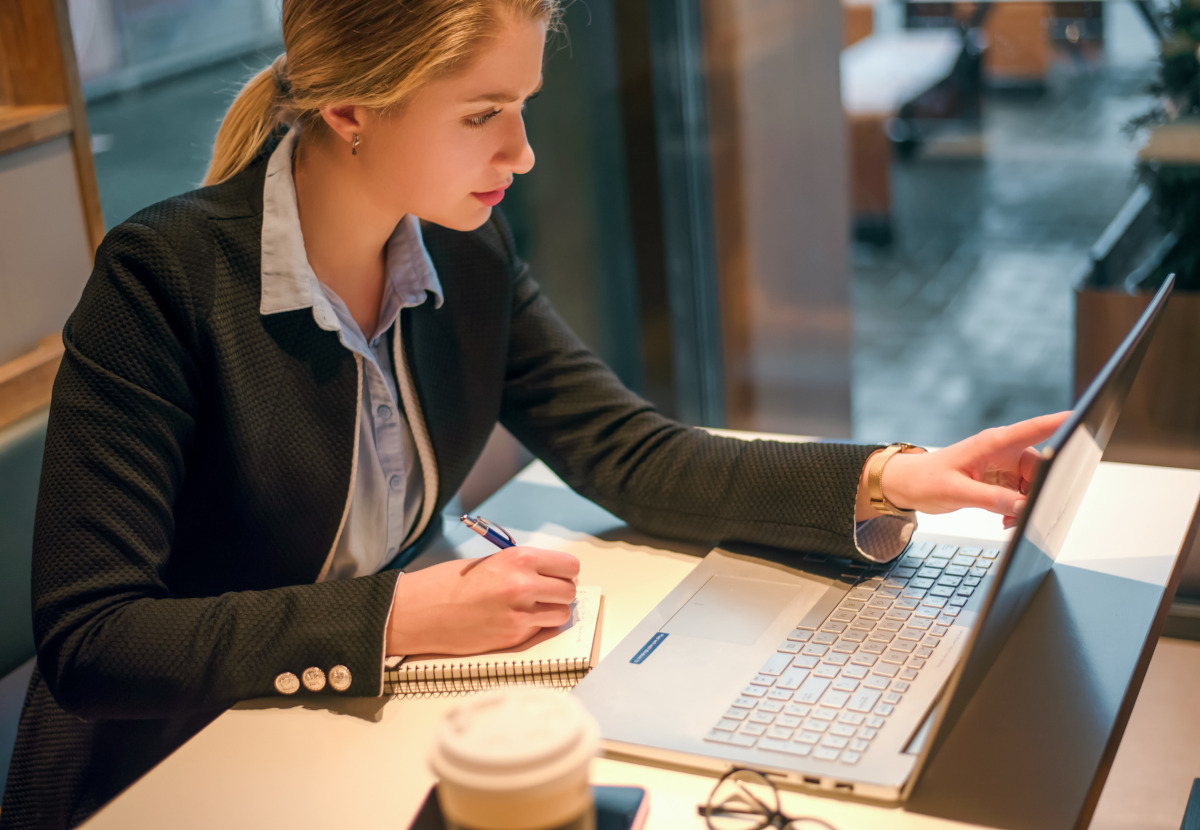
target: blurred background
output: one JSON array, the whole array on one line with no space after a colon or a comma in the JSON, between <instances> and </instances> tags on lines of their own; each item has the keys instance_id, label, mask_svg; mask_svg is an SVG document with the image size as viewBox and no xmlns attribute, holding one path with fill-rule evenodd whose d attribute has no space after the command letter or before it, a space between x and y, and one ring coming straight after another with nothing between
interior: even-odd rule
<instances>
[{"instance_id":1,"label":"blurred background","mask_svg":"<svg viewBox=\"0 0 1200 830\"><path fill-rule=\"evenodd\" d=\"M548 51L544 92L526 113L538 163L505 201L525 256L564 315L625 380L667 412L694 424L945 445L982 428L1070 406L1078 381L1076 309L1079 290L1096 268L1096 245L1137 195L1139 154L1150 134L1125 127L1162 99L1149 89L1158 77L1168 1L935 3L871 0L664 0L649 3L590 0L567 6L566 27ZM280 52L277 0L72 0L69 4L105 222L109 227L148 203L198 185L220 117L242 82Z\"/></svg>"}]
</instances>

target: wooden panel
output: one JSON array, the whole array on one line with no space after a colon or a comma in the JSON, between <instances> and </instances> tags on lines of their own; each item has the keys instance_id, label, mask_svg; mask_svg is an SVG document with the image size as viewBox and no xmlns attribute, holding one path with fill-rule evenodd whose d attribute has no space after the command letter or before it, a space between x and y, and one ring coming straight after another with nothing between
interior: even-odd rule
<instances>
[{"instance_id":1,"label":"wooden panel","mask_svg":"<svg viewBox=\"0 0 1200 830\"><path fill-rule=\"evenodd\" d=\"M62 5L58 0L3 0L0 4L0 62L4 76L2 86L3 102L12 105L67 104L68 100L67 84L56 9Z\"/></svg>"},{"instance_id":2,"label":"wooden panel","mask_svg":"<svg viewBox=\"0 0 1200 830\"><path fill-rule=\"evenodd\" d=\"M1151 133L1148 142L1139 152L1139 157L1145 161L1173 164L1200 165L1200 119L1187 119L1156 127Z\"/></svg>"},{"instance_id":3,"label":"wooden panel","mask_svg":"<svg viewBox=\"0 0 1200 830\"><path fill-rule=\"evenodd\" d=\"M6 153L68 133L71 128L68 108L58 105L51 105L16 107L0 105L0 153Z\"/></svg>"},{"instance_id":4,"label":"wooden panel","mask_svg":"<svg viewBox=\"0 0 1200 830\"><path fill-rule=\"evenodd\" d=\"M843 31L843 47L849 46L865 38L873 33L873 14L874 8L872 0L842 0L844 18Z\"/></svg>"},{"instance_id":5,"label":"wooden panel","mask_svg":"<svg viewBox=\"0 0 1200 830\"><path fill-rule=\"evenodd\" d=\"M984 58L985 73L990 81L1041 82L1047 72L1051 58L1048 34L1049 9L1046 3L1028 2L993 3L984 27L988 45Z\"/></svg>"},{"instance_id":6,"label":"wooden panel","mask_svg":"<svg viewBox=\"0 0 1200 830\"><path fill-rule=\"evenodd\" d=\"M43 339L35 350L0 366L0 429L49 404L53 382L63 355L63 344L59 335L52 335Z\"/></svg>"}]
</instances>

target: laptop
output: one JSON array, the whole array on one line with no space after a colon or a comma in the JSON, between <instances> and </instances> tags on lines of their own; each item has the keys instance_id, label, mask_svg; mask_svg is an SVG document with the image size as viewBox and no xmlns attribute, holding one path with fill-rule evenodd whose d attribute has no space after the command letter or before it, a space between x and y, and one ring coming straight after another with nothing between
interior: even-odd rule
<instances>
[{"instance_id":1,"label":"laptop","mask_svg":"<svg viewBox=\"0 0 1200 830\"><path fill-rule=\"evenodd\" d=\"M1058 554L1107 444L1174 282L1170 277L1047 445L1023 512L1007 544L917 533L900 557L882 566L763 548L723 546L714 550L573 690L599 723L607 756L719 773L736 764L768 771L780 786L828 791L875 801L898 802L908 798L924 764L939 747L981 682Z\"/></svg>"}]
</instances>

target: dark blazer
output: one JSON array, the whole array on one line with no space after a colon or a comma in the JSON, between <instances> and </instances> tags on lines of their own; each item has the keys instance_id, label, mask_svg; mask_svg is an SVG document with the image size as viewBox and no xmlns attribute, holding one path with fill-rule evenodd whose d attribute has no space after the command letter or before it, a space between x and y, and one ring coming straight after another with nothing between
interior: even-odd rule
<instances>
[{"instance_id":1,"label":"dark blazer","mask_svg":"<svg viewBox=\"0 0 1200 830\"><path fill-rule=\"evenodd\" d=\"M346 691L299 689L298 695L381 695L381 639L397 572L316 584L337 537L349 492L358 398L357 360L305 310L262 317L258 309L264 156L230 181L156 204L110 231L97 253L94 271L64 333L66 352L54 389L35 529L33 596L39 667L30 685L0 815L0 828L61 827L82 821L227 707L244 699L274 695L277 674L344 666L353 680ZM648 533L700 541L745 540L854 557L853 514L857 480L871 446L745 442L712 436L668 420L624 387L558 318L518 257L498 214L477 232L462 233L427 224L423 234L446 294L440 310L430 303L402 312L398 333L436 462L436 515L458 489L498 420L576 490Z\"/></svg>"}]
</instances>

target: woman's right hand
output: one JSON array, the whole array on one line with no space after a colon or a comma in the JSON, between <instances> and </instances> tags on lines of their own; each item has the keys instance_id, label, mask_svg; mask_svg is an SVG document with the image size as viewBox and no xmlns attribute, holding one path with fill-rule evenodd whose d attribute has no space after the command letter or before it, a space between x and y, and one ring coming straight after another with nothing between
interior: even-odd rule
<instances>
[{"instance_id":1,"label":"woman's right hand","mask_svg":"<svg viewBox=\"0 0 1200 830\"><path fill-rule=\"evenodd\" d=\"M447 562L401 575L397 584L386 638L386 654L471 654L516 646L544 627L556 627L570 620L570 604L575 597L579 560L567 553L517 545L482 558Z\"/></svg>"}]
</instances>

